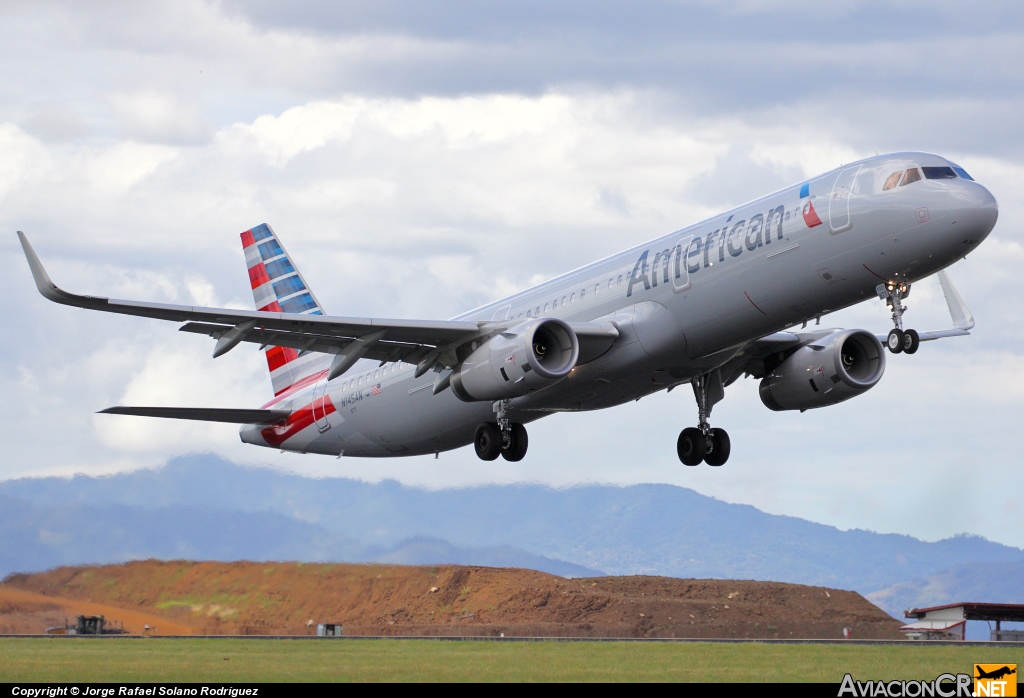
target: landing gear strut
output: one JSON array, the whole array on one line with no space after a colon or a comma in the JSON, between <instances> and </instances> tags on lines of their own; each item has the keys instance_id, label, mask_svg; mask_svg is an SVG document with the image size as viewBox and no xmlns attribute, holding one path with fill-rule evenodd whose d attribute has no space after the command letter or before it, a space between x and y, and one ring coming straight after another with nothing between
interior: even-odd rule
<instances>
[{"instance_id":1,"label":"landing gear strut","mask_svg":"<svg viewBox=\"0 0 1024 698\"><path fill-rule=\"evenodd\" d=\"M698 426L684 429L680 434L677 441L677 455L683 464L689 466L699 465L702 461L711 466L721 466L728 460L731 450L731 442L725 429L711 428L708 419L713 405L724 397L724 387L718 370L693 378L691 381L698 407L699 419Z\"/></svg>"},{"instance_id":2,"label":"landing gear strut","mask_svg":"<svg viewBox=\"0 0 1024 698\"><path fill-rule=\"evenodd\" d=\"M526 429L522 424L511 422L508 417L509 400L494 401L494 410L496 414L497 422L482 423L477 429L474 441L475 451L479 458L486 461L493 461L500 455L510 462L516 462L522 460L526 453L528 446L528 437Z\"/></svg>"},{"instance_id":3,"label":"landing gear strut","mask_svg":"<svg viewBox=\"0 0 1024 698\"><path fill-rule=\"evenodd\" d=\"M907 308L902 305L902 300L909 295L911 287L908 283L892 281L876 286L876 291L879 296L892 310L892 319L896 327L889 332L886 342L887 347L891 353L902 353L913 354L918 350L920 340L918 332L912 329L904 330L902 317Z\"/></svg>"}]
</instances>

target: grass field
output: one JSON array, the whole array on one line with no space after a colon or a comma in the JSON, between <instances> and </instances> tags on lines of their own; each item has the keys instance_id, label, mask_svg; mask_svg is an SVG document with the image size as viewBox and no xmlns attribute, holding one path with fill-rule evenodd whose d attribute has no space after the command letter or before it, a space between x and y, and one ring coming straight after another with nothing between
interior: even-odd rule
<instances>
[{"instance_id":1,"label":"grass field","mask_svg":"<svg viewBox=\"0 0 1024 698\"><path fill-rule=\"evenodd\" d=\"M795 645L637 642L466 642L418 640L336 640L314 641L214 639L78 639L0 639L0 680L10 682L228 682L407 681L681 681L722 682L802 681L839 683L846 672L856 679L933 679L941 673L971 673L974 663L1024 663L1024 647L929 646L924 644L886 645Z\"/></svg>"}]
</instances>

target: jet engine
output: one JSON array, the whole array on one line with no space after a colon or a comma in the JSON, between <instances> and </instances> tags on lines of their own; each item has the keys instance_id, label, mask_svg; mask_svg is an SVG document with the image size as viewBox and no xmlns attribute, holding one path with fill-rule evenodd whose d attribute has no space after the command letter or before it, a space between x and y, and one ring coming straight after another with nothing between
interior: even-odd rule
<instances>
[{"instance_id":1,"label":"jet engine","mask_svg":"<svg viewBox=\"0 0 1024 698\"><path fill-rule=\"evenodd\" d=\"M881 342L872 334L863 330L846 330L836 332L802 346L767 373L760 383L759 392L764 405L773 410L804 410L836 404L861 394L875 385L883 375L885 367L885 354Z\"/></svg>"},{"instance_id":2,"label":"jet engine","mask_svg":"<svg viewBox=\"0 0 1024 698\"><path fill-rule=\"evenodd\" d=\"M492 337L476 349L452 372L450 385L455 395L463 401L483 401L515 398L554 384L566 377L575 366L579 356L579 342L574 332L564 321L554 318L538 318L526 322Z\"/></svg>"}]
</instances>

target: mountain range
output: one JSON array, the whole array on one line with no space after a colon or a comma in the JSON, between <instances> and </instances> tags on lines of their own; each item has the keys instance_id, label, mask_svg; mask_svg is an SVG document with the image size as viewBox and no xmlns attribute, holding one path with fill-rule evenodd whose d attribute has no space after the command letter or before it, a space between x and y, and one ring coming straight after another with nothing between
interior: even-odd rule
<instances>
[{"instance_id":1,"label":"mountain range","mask_svg":"<svg viewBox=\"0 0 1024 698\"><path fill-rule=\"evenodd\" d=\"M727 503L678 486L659 484L625 486L587 485L558 489L537 485L512 485L426 490L389 481L370 483L341 478L308 478L275 470L241 467L206 454L177 459L162 468L101 477L30 478L0 482L0 576L70 564L108 563L142 558L228 560L374 561L413 564L449 563L531 568L566 576L646 574L688 578L754 579L826 586L860 592L891 614L901 618L904 608L962 601L1024 602L1024 550L966 534L931 543L908 536L837 528L792 517L768 514L751 506Z\"/></svg>"}]
</instances>

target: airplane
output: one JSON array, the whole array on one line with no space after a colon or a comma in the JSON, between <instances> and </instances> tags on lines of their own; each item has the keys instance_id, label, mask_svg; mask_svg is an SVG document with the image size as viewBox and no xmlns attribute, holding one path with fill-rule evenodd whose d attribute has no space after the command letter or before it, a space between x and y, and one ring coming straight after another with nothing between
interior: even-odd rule
<instances>
[{"instance_id":1,"label":"airplane","mask_svg":"<svg viewBox=\"0 0 1024 698\"><path fill-rule=\"evenodd\" d=\"M975 665L977 673L976 679L987 679L998 680L1016 673L1016 669L1006 665L990 672L986 672L977 665Z\"/></svg>"},{"instance_id":2,"label":"airplane","mask_svg":"<svg viewBox=\"0 0 1024 698\"><path fill-rule=\"evenodd\" d=\"M999 210L994 196L958 165L936 154L905 152L872 157L843 166L444 321L328 316L274 231L264 223L240 234L257 311L247 311L139 302L71 294L54 285L23 232L18 234L39 292L50 301L82 308L185 323L178 329L215 338L214 359L245 342L258 344L266 355L274 396L259 409L116 406L102 413L238 423L242 442L287 451L361 457L433 455L472 444L479 459L519 461L527 454L528 436L524 425L554 412L606 409L689 383L697 403L698 425L684 428L677 438L677 456L684 465L723 466L732 451L727 431L710 425L712 407L724 398L725 388L743 376L759 379L762 404L775 411L821 408L861 395L879 382L886 366L885 352L914 354L922 341L969 334L975 320L943 270L973 251L994 228ZM937 273L954 326L929 333L904 327L905 300L913 283ZM862 329L820 328L822 315L877 297L889 306L894 328L883 336Z\"/></svg>"}]
</instances>

